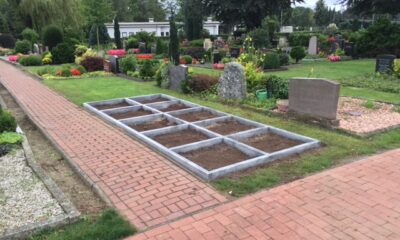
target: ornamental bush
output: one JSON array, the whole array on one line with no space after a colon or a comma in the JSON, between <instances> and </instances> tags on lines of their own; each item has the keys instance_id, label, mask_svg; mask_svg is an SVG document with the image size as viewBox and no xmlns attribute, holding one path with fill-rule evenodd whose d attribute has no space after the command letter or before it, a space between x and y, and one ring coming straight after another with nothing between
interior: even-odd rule
<instances>
[{"instance_id":1,"label":"ornamental bush","mask_svg":"<svg viewBox=\"0 0 400 240\"><path fill-rule=\"evenodd\" d=\"M0 108L0 133L7 132L15 132L16 130L17 125L16 120L11 114L11 113L7 111Z\"/></svg>"},{"instance_id":2,"label":"ornamental bush","mask_svg":"<svg viewBox=\"0 0 400 240\"><path fill-rule=\"evenodd\" d=\"M127 40L126 45L126 49L131 49L140 47L139 46L139 40L138 42L137 38L133 37L131 37Z\"/></svg>"},{"instance_id":3,"label":"ornamental bush","mask_svg":"<svg viewBox=\"0 0 400 240\"><path fill-rule=\"evenodd\" d=\"M283 66L289 65L289 55L285 53L280 53L279 56L280 61L280 65Z\"/></svg>"},{"instance_id":4,"label":"ornamental bush","mask_svg":"<svg viewBox=\"0 0 400 240\"><path fill-rule=\"evenodd\" d=\"M16 42L15 47L15 51L16 53L27 54L31 51L31 47L32 43L27 40L20 40Z\"/></svg>"},{"instance_id":5,"label":"ornamental bush","mask_svg":"<svg viewBox=\"0 0 400 240\"><path fill-rule=\"evenodd\" d=\"M192 64L193 59L192 58L190 55L185 55L181 57L181 64Z\"/></svg>"},{"instance_id":6,"label":"ornamental bush","mask_svg":"<svg viewBox=\"0 0 400 240\"><path fill-rule=\"evenodd\" d=\"M48 46L50 50L51 50L59 44L63 42L63 34L60 28L56 26L52 25L48 25L43 31L43 41L45 46Z\"/></svg>"},{"instance_id":7,"label":"ornamental bush","mask_svg":"<svg viewBox=\"0 0 400 240\"><path fill-rule=\"evenodd\" d=\"M266 69L278 69L280 66L280 58L278 54L273 52L269 52L265 54L263 58L263 68Z\"/></svg>"},{"instance_id":8,"label":"ornamental bush","mask_svg":"<svg viewBox=\"0 0 400 240\"><path fill-rule=\"evenodd\" d=\"M143 65L140 70L140 75L143 79L147 80L152 78L155 75L155 71L152 63L151 60L145 60Z\"/></svg>"},{"instance_id":9,"label":"ornamental bush","mask_svg":"<svg viewBox=\"0 0 400 240\"><path fill-rule=\"evenodd\" d=\"M293 47L290 53L290 56L297 61L295 62L297 63L306 56L306 53L304 47L300 46L295 46L297 47Z\"/></svg>"},{"instance_id":10,"label":"ornamental bush","mask_svg":"<svg viewBox=\"0 0 400 240\"><path fill-rule=\"evenodd\" d=\"M207 75L201 74L197 74L199 75L195 75L189 80L188 84L190 89L194 92L202 92L211 90L214 86L218 83L219 79L218 77L215 77Z\"/></svg>"},{"instance_id":11,"label":"ornamental bush","mask_svg":"<svg viewBox=\"0 0 400 240\"><path fill-rule=\"evenodd\" d=\"M269 34L267 30L263 28L257 28L248 33L251 38L252 38L254 45L254 47L258 49L263 48L268 48L270 45L269 39Z\"/></svg>"},{"instance_id":12,"label":"ornamental bush","mask_svg":"<svg viewBox=\"0 0 400 240\"><path fill-rule=\"evenodd\" d=\"M133 56L127 56L129 57L122 58L120 61L120 68L123 73L127 74L128 71L134 72L136 69L137 62L135 57Z\"/></svg>"},{"instance_id":13,"label":"ornamental bush","mask_svg":"<svg viewBox=\"0 0 400 240\"><path fill-rule=\"evenodd\" d=\"M10 34L0 34L0 47L7 48L13 48L15 47L16 39Z\"/></svg>"},{"instance_id":14,"label":"ornamental bush","mask_svg":"<svg viewBox=\"0 0 400 240\"><path fill-rule=\"evenodd\" d=\"M81 63L82 66L89 72L100 71L104 70L104 59L101 57L86 57Z\"/></svg>"},{"instance_id":15,"label":"ornamental bush","mask_svg":"<svg viewBox=\"0 0 400 240\"><path fill-rule=\"evenodd\" d=\"M42 65L42 59L40 55L28 55L30 56L20 57L19 59L19 63L24 66L38 66Z\"/></svg>"},{"instance_id":16,"label":"ornamental bush","mask_svg":"<svg viewBox=\"0 0 400 240\"><path fill-rule=\"evenodd\" d=\"M56 64L73 63L75 59L74 52L74 47L65 43L61 43L59 44L51 50L51 53L53 57L53 63Z\"/></svg>"},{"instance_id":17,"label":"ornamental bush","mask_svg":"<svg viewBox=\"0 0 400 240\"><path fill-rule=\"evenodd\" d=\"M25 28L22 32L21 34L23 38L24 39L30 41L33 45L33 43L37 43L39 38L39 34L34 30L30 28Z\"/></svg>"}]
</instances>

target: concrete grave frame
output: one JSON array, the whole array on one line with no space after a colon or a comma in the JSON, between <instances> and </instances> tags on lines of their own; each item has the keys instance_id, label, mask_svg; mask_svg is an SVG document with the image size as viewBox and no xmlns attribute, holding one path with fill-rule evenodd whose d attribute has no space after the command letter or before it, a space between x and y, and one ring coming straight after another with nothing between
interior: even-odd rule
<instances>
[{"instance_id":1,"label":"concrete grave frame","mask_svg":"<svg viewBox=\"0 0 400 240\"><path fill-rule=\"evenodd\" d=\"M129 98L125 98L94 102L84 103L84 108L96 114L101 118L121 128L129 134L151 146L151 147L165 155L171 160L205 180L212 180L223 176L227 174L243 170L260 165L311 149L320 147L320 143L318 140L300 135L239 117L231 115L164 94L149 95ZM209 171L181 155L183 153L212 146L219 143L224 143L237 149L249 156L250 159ZM244 144L240 140L259 135L259 134L272 132L283 137L295 140L302 142L302 144L275 152L268 153ZM176 147L168 148L153 140L154 136L181 131L185 129L191 129L200 132L209 137L208 139ZM142 107L149 110L155 114L150 115L118 120L113 118L108 114L118 111L123 111L125 108L120 108L105 110L98 110L96 106L118 103L118 102L127 101L130 105ZM224 136L207 129L205 127L211 124L229 119L238 121L243 124L253 126L252 129ZM127 125L143 122L164 118L175 123L177 126L170 126L163 128L141 132L135 130ZM209 111L216 117L196 122L190 122L180 119L179 116L186 113L197 112L200 111ZM180 103L189 107L188 109L166 112L159 111L175 103ZM147 104L143 104L139 102L147 99L155 99L162 98L168 99L168 101Z\"/></svg>"}]
</instances>

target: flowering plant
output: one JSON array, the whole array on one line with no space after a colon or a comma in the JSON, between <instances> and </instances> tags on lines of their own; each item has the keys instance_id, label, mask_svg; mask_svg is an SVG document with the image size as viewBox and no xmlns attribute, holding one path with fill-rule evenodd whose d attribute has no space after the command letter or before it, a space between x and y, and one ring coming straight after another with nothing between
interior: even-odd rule
<instances>
[{"instance_id":1,"label":"flowering plant","mask_svg":"<svg viewBox=\"0 0 400 240\"><path fill-rule=\"evenodd\" d=\"M73 76L80 76L81 74L81 73L78 69L74 68L73 67L70 71Z\"/></svg>"},{"instance_id":2,"label":"flowering plant","mask_svg":"<svg viewBox=\"0 0 400 240\"><path fill-rule=\"evenodd\" d=\"M140 54L136 55L136 58L139 59L146 59L144 60L149 59L153 59L153 55L151 54Z\"/></svg>"},{"instance_id":3,"label":"flowering plant","mask_svg":"<svg viewBox=\"0 0 400 240\"><path fill-rule=\"evenodd\" d=\"M17 55L12 55L8 56L8 61L13 62L19 61L18 60L19 56Z\"/></svg>"},{"instance_id":4,"label":"flowering plant","mask_svg":"<svg viewBox=\"0 0 400 240\"><path fill-rule=\"evenodd\" d=\"M337 55L333 55L333 54L329 56L328 59L328 60L332 62L336 62L341 61L341 57Z\"/></svg>"},{"instance_id":5,"label":"flowering plant","mask_svg":"<svg viewBox=\"0 0 400 240\"><path fill-rule=\"evenodd\" d=\"M225 67L226 66L222 63L215 63L217 64L213 64L213 68L216 69L224 69Z\"/></svg>"},{"instance_id":6,"label":"flowering plant","mask_svg":"<svg viewBox=\"0 0 400 240\"><path fill-rule=\"evenodd\" d=\"M123 49L115 49L107 51L107 54L111 56L123 56L127 54L125 50Z\"/></svg>"}]
</instances>

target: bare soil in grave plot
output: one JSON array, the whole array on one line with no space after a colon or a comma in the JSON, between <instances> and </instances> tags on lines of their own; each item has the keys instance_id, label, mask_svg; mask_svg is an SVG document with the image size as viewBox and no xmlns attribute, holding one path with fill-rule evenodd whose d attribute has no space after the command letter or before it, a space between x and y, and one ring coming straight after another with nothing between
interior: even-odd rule
<instances>
[{"instance_id":1,"label":"bare soil in grave plot","mask_svg":"<svg viewBox=\"0 0 400 240\"><path fill-rule=\"evenodd\" d=\"M126 119L136 117L149 115L154 114L150 111L149 111L142 109L140 109L136 111L129 111L120 113L108 114L115 119L119 120L122 119Z\"/></svg>"},{"instance_id":2,"label":"bare soil in grave plot","mask_svg":"<svg viewBox=\"0 0 400 240\"><path fill-rule=\"evenodd\" d=\"M177 132L160 135L153 138L155 141L169 148L180 146L208 139L210 138L204 134L192 129L187 129L185 130L179 131Z\"/></svg>"},{"instance_id":3,"label":"bare soil in grave plot","mask_svg":"<svg viewBox=\"0 0 400 240\"><path fill-rule=\"evenodd\" d=\"M206 128L211 131L218 133L222 135L229 135L235 133L244 131L248 130L253 129L256 127L251 125L246 125L235 120L228 120L226 121L218 122L214 124L207 126Z\"/></svg>"},{"instance_id":4,"label":"bare soil in grave plot","mask_svg":"<svg viewBox=\"0 0 400 240\"><path fill-rule=\"evenodd\" d=\"M192 151L181 154L181 155L208 170L212 170L240 162L250 159L250 157L241 151L231 146L224 143L220 143L211 147L202 148L197 150Z\"/></svg>"},{"instance_id":5,"label":"bare soil in grave plot","mask_svg":"<svg viewBox=\"0 0 400 240\"><path fill-rule=\"evenodd\" d=\"M102 105L94 106L96 109L101 110L106 110L125 107L133 106L131 105L126 102L122 102L120 103L108 105Z\"/></svg>"},{"instance_id":6,"label":"bare soil in grave plot","mask_svg":"<svg viewBox=\"0 0 400 240\"><path fill-rule=\"evenodd\" d=\"M177 125L176 123L164 118L165 119L160 119L150 122L148 122L140 124L131 124L128 126L140 132L158 129Z\"/></svg>"},{"instance_id":7,"label":"bare soil in grave plot","mask_svg":"<svg viewBox=\"0 0 400 240\"><path fill-rule=\"evenodd\" d=\"M255 136L251 137L245 140L241 141L243 143L265 152L272 153L278 151L296 146L302 144L303 142L298 141L283 137L274 133L264 133L266 134L262 134Z\"/></svg>"},{"instance_id":8,"label":"bare soil in grave plot","mask_svg":"<svg viewBox=\"0 0 400 240\"><path fill-rule=\"evenodd\" d=\"M158 98L146 100L134 100L143 104L148 104L162 102L169 101L171 100L166 98L160 97L158 97Z\"/></svg>"},{"instance_id":9,"label":"bare soil in grave plot","mask_svg":"<svg viewBox=\"0 0 400 240\"><path fill-rule=\"evenodd\" d=\"M180 110L186 109L190 108L190 107L180 103L176 104L174 104L164 109L160 109L160 111L164 112L168 112Z\"/></svg>"},{"instance_id":10,"label":"bare soil in grave plot","mask_svg":"<svg viewBox=\"0 0 400 240\"><path fill-rule=\"evenodd\" d=\"M35 159L47 173L70 200L79 211L83 214L96 214L103 211L107 206L81 179L71 168L68 163L39 130L29 119L23 111L4 87L0 85L0 93L6 104L9 109L16 118L19 125L25 133L28 139L29 143L34 155Z\"/></svg>"},{"instance_id":11,"label":"bare soil in grave plot","mask_svg":"<svg viewBox=\"0 0 400 240\"><path fill-rule=\"evenodd\" d=\"M208 111L202 111L198 112L193 112L187 113L177 116L177 118L184 120L188 122L195 122L204 120L218 117L218 116Z\"/></svg>"}]
</instances>

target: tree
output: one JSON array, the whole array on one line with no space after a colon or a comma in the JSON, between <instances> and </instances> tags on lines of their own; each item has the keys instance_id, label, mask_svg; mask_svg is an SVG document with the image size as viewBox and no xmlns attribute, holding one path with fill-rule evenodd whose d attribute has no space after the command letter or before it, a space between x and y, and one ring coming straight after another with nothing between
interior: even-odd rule
<instances>
[{"instance_id":1,"label":"tree","mask_svg":"<svg viewBox=\"0 0 400 240\"><path fill-rule=\"evenodd\" d=\"M328 25L330 21L329 14L329 10L326 5L324 0L318 0L317 4L316 2L315 14L314 16L316 24L319 26L326 26Z\"/></svg>"},{"instance_id":2,"label":"tree","mask_svg":"<svg viewBox=\"0 0 400 240\"><path fill-rule=\"evenodd\" d=\"M202 37L203 21L203 7L201 1L202 0L185 0L181 3L183 4L182 6L184 18L184 27L187 39L190 40L199 39Z\"/></svg>"},{"instance_id":3,"label":"tree","mask_svg":"<svg viewBox=\"0 0 400 240\"><path fill-rule=\"evenodd\" d=\"M91 46L103 44L106 44L110 42L110 37L108 34L107 29L104 24L93 24L90 31L89 36L89 43Z\"/></svg>"},{"instance_id":4,"label":"tree","mask_svg":"<svg viewBox=\"0 0 400 240\"><path fill-rule=\"evenodd\" d=\"M217 17L218 20L222 21L226 24L231 26L243 23L250 30L261 26L262 21L266 16L275 14L279 13L284 10L290 8L292 3L297 2L304 2L304 0L236 0L203 0L204 8L207 9L208 13L213 14Z\"/></svg>"},{"instance_id":5,"label":"tree","mask_svg":"<svg viewBox=\"0 0 400 240\"><path fill-rule=\"evenodd\" d=\"M314 12L312 9L304 7L296 7L292 10L292 14L290 20L291 25L304 28L314 26L315 24L314 16Z\"/></svg>"},{"instance_id":6,"label":"tree","mask_svg":"<svg viewBox=\"0 0 400 240\"><path fill-rule=\"evenodd\" d=\"M107 22L111 22L112 19L114 14L110 0L82 0L83 8L87 21L88 26L93 26L93 24L103 24Z\"/></svg>"},{"instance_id":7,"label":"tree","mask_svg":"<svg viewBox=\"0 0 400 240\"><path fill-rule=\"evenodd\" d=\"M123 48L121 40L120 28L119 25L118 16L116 16L114 20L114 38L115 44L117 48L117 49L121 49Z\"/></svg>"},{"instance_id":8,"label":"tree","mask_svg":"<svg viewBox=\"0 0 400 240\"><path fill-rule=\"evenodd\" d=\"M159 0L130 0L132 1L130 5L131 9L136 9L133 13L133 20L141 22L148 21L148 18L154 18L155 21L162 21L166 19L166 16L165 11L162 6Z\"/></svg>"},{"instance_id":9,"label":"tree","mask_svg":"<svg viewBox=\"0 0 400 240\"><path fill-rule=\"evenodd\" d=\"M178 33L174 17L174 15L172 12L170 19L170 33L169 52L169 57L171 61L172 62L176 65L180 64L179 63L179 44Z\"/></svg>"},{"instance_id":10,"label":"tree","mask_svg":"<svg viewBox=\"0 0 400 240\"><path fill-rule=\"evenodd\" d=\"M50 25L46 27L45 27L43 31L43 39L44 45L49 47L50 50L58 45L58 44L63 42L63 34L60 28L54 25Z\"/></svg>"},{"instance_id":11,"label":"tree","mask_svg":"<svg viewBox=\"0 0 400 240\"><path fill-rule=\"evenodd\" d=\"M341 4L346 4L353 12L361 14L384 14L386 13L395 15L396 14L400 13L400 1L396 0L341 0Z\"/></svg>"}]
</instances>

